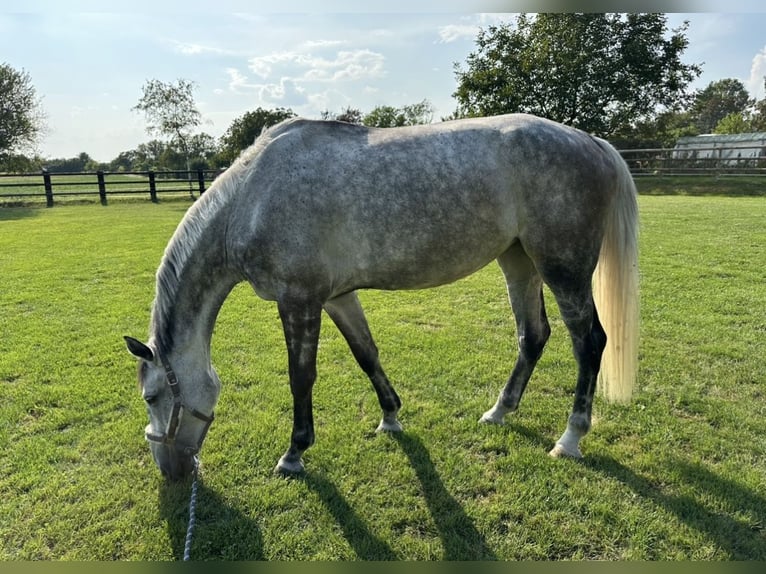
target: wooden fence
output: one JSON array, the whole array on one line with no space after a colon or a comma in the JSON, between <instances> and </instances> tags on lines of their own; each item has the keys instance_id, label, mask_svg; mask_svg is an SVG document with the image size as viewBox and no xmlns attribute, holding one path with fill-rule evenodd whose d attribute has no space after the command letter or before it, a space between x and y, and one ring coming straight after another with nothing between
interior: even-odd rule
<instances>
[{"instance_id":1,"label":"wooden fence","mask_svg":"<svg viewBox=\"0 0 766 574\"><path fill-rule=\"evenodd\" d=\"M193 198L203 194L210 184L222 171L202 170L186 171L110 172L52 173L44 170L36 174L0 174L0 204L36 203L44 201L48 207L53 207L56 201L74 197L97 197L102 205L107 205L109 196L145 195L150 201L157 202L161 195L174 195L187 194Z\"/></svg>"},{"instance_id":2,"label":"wooden fence","mask_svg":"<svg viewBox=\"0 0 766 574\"><path fill-rule=\"evenodd\" d=\"M766 148L759 150L719 146L691 149L648 149L620 150L621 154L628 164L634 177L643 176L674 175L693 176L761 176L766 175Z\"/></svg>"},{"instance_id":3,"label":"wooden fence","mask_svg":"<svg viewBox=\"0 0 766 574\"><path fill-rule=\"evenodd\" d=\"M165 172L118 172L50 173L44 170L40 173L16 175L0 174L0 205L24 204L45 201L48 207L52 207L56 200L76 196L97 196L102 205L106 205L109 196L126 195L145 195L155 203L160 195L189 194L192 198L203 194L208 186L222 171L205 170ZM693 176L766 176L766 148L755 152L749 149L744 158L741 149L716 147L693 150L665 149L633 149L620 151L635 177L672 175Z\"/></svg>"}]
</instances>

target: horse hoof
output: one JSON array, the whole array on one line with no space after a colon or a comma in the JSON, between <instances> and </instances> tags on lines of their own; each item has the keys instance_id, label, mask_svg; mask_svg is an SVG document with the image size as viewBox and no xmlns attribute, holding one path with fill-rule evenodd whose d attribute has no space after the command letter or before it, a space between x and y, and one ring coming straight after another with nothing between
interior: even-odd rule
<instances>
[{"instance_id":1,"label":"horse hoof","mask_svg":"<svg viewBox=\"0 0 766 574\"><path fill-rule=\"evenodd\" d=\"M301 474L306 470L301 459L295 461L287 460L284 455L280 459L274 470L275 473L284 476L291 476Z\"/></svg>"},{"instance_id":2,"label":"horse hoof","mask_svg":"<svg viewBox=\"0 0 766 574\"><path fill-rule=\"evenodd\" d=\"M496 414L494 410L486 411L479 420L479 423L484 424L491 424L500 425L504 424L503 417Z\"/></svg>"},{"instance_id":3,"label":"horse hoof","mask_svg":"<svg viewBox=\"0 0 766 574\"><path fill-rule=\"evenodd\" d=\"M388 432L402 432L403 428L401 424L398 420L388 421L386 419L382 419L376 430L377 433Z\"/></svg>"},{"instance_id":4,"label":"horse hoof","mask_svg":"<svg viewBox=\"0 0 766 574\"><path fill-rule=\"evenodd\" d=\"M567 449L563 444L557 443L554 447L549 453L550 456L554 458L570 458L579 460L583 458L583 456L579 449L580 448L575 448L575 451Z\"/></svg>"}]
</instances>

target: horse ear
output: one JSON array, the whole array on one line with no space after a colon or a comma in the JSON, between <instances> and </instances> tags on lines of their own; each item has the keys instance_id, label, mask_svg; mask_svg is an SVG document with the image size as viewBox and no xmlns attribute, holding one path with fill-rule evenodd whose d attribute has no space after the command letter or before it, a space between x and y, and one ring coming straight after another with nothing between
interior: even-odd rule
<instances>
[{"instance_id":1,"label":"horse ear","mask_svg":"<svg viewBox=\"0 0 766 574\"><path fill-rule=\"evenodd\" d=\"M124 339L127 345L128 351L134 356L138 358L143 359L149 362L154 362L154 354L151 348L134 338L125 335Z\"/></svg>"}]
</instances>

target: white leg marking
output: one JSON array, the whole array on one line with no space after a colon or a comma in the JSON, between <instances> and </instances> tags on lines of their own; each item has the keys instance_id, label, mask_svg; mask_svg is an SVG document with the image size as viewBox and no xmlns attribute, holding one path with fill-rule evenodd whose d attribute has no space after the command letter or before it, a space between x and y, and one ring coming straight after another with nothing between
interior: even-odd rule
<instances>
[{"instance_id":1,"label":"white leg marking","mask_svg":"<svg viewBox=\"0 0 766 574\"><path fill-rule=\"evenodd\" d=\"M376 433L387 432L402 432L403 428L401 424L398 420L395 414L393 415L384 415L380 423L376 429Z\"/></svg>"},{"instance_id":2,"label":"white leg marking","mask_svg":"<svg viewBox=\"0 0 766 574\"><path fill-rule=\"evenodd\" d=\"M301 458L296 461L291 461L286 458L287 455L283 455L280 459L274 470L274 473L291 475L292 474L299 474L304 472L305 468Z\"/></svg>"},{"instance_id":3,"label":"white leg marking","mask_svg":"<svg viewBox=\"0 0 766 574\"><path fill-rule=\"evenodd\" d=\"M554 458L569 457L577 459L582 458L582 454L579 448L579 442L582 437L581 433L568 425L566 430L549 454Z\"/></svg>"},{"instance_id":4,"label":"white leg marking","mask_svg":"<svg viewBox=\"0 0 766 574\"><path fill-rule=\"evenodd\" d=\"M511 410L504 406L498 401L492 408L484 413L479 421L480 423L491 424L496 424L500 425L504 424L504 416L511 411Z\"/></svg>"}]
</instances>

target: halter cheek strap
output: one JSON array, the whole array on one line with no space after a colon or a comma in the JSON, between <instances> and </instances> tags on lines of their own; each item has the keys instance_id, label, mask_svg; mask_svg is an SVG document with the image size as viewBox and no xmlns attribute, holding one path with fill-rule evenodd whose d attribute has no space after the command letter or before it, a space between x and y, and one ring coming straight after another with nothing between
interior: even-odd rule
<instances>
[{"instance_id":1,"label":"halter cheek strap","mask_svg":"<svg viewBox=\"0 0 766 574\"><path fill-rule=\"evenodd\" d=\"M161 434L146 432L145 437L147 441L175 447L191 457L199 451L214 418L214 412L209 416L194 409L184 406L180 393L177 377L168 362L162 357L162 363L165 370L167 381L173 397L173 405L165 433ZM185 411L205 424L196 446L176 444L176 437Z\"/></svg>"}]
</instances>

